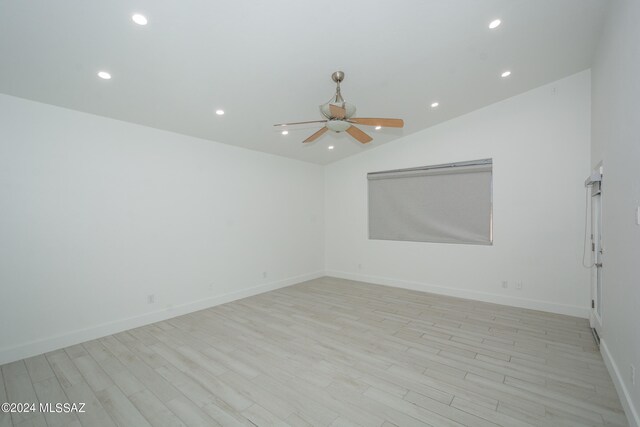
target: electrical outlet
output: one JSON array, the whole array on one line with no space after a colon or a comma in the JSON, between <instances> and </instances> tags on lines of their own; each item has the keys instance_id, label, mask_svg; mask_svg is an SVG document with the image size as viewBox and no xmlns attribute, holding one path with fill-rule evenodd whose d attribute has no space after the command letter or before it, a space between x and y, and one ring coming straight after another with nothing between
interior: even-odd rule
<instances>
[{"instance_id":1,"label":"electrical outlet","mask_svg":"<svg viewBox=\"0 0 640 427\"><path fill-rule=\"evenodd\" d=\"M502 288L506 288L504 289L508 288L508 281L502 281Z\"/></svg>"},{"instance_id":2,"label":"electrical outlet","mask_svg":"<svg viewBox=\"0 0 640 427\"><path fill-rule=\"evenodd\" d=\"M154 294L150 294L149 296L148 294L147 300L148 304L152 304L155 303L155 296Z\"/></svg>"},{"instance_id":3,"label":"electrical outlet","mask_svg":"<svg viewBox=\"0 0 640 427\"><path fill-rule=\"evenodd\" d=\"M523 285L522 281L520 281L516 282L516 286L515 284L516 289L521 290L523 286Z\"/></svg>"},{"instance_id":4,"label":"electrical outlet","mask_svg":"<svg viewBox=\"0 0 640 427\"><path fill-rule=\"evenodd\" d=\"M636 378L635 380L636 374L635 366L632 363L630 366L631 384L634 385L636 384Z\"/></svg>"}]
</instances>

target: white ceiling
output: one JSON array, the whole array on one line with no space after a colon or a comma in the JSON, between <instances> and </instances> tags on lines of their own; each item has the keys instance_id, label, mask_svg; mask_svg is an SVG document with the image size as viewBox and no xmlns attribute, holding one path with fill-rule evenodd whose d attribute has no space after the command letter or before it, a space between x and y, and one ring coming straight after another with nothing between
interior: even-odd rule
<instances>
[{"instance_id":1,"label":"white ceiling","mask_svg":"<svg viewBox=\"0 0 640 427\"><path fill-rule=\"evenodd\" d=\"M352 155L568 75L588 68L608 1L602 0L422 0L315 2L296 0L247 1L167 0L0 0L0 92L162 129L316 163L324 164ZM289 128L289 135L283 136L273 123L322 119L317 106L329 100L335 90L330 74L339 68L347 74L342 86L344 98L358 107L358 117L396 117L405 119L405 129L380 129L362 126L375 140L364 147L347 135L328 133L314 143L302 145L301 141L320 127L311 125ZM150 23L143 28L130 21L134 12L146 14ZM98 70L108 70L114 77L108 82L96 77ZM504 22L495 30L488 30L488 23L496 17ZM500 72L509 69L514 73L502 80ZM227 111L223 117L213 114L218 107ZM428 106L435 100L441 103L436 110Z\"/></svg>"}]
</instances>

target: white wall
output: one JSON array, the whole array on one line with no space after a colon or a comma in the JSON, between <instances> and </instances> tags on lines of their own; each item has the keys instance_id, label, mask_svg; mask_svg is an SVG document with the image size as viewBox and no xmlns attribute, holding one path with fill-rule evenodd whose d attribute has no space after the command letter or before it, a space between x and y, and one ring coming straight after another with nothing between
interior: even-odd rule
<instances>
[{"instance_id":1,"label":"white wall","mask_svg":"<svg viewBox=\"0 0 640 427\"><path fill-rule=\"evenodd\" d=\"M326 247L326 268L329 275L411 288L588 317L589 271L581 266L583 239L585 191L583 183L590 169L590 73L585 71L360 154L327 166L325 195ZM478 159L493 158L494 246L480 246L367 240L367 172ZM522 291L515 289L515 281L523 281ZM510 287L503 289L501 283L506 279Z\"/></svg>"},{"instance_id":2,"label":"white wall","mask_svg":"<svg viewBox=\"0 0 640 427\"><path fill-rule=\"evenodd\" d=\"M324 174L323 167L11 97L0 94L0 364L81 341L320 275L323 268L323 201ZM156 304L147 304L147 295L155 294Z\"/></svg>"},{"instance_id":3,"label":"white wall","mask_svg":"<svg viewBox=\"0 0 640 427\"><path fill-rule=\"evenodd\" d=\"M604 169L603 186L603 246L602 351L632 425L640 426L640 226L636 225L636 209L640 204L640 43L640 3L636 0L616 0L611 2L610 14L604 27L593 68L593 87L592 134L593 140L592 165L602 161ZM636 367L636 385L632 384L630 364Z\"/></svg>"}]
</instances>

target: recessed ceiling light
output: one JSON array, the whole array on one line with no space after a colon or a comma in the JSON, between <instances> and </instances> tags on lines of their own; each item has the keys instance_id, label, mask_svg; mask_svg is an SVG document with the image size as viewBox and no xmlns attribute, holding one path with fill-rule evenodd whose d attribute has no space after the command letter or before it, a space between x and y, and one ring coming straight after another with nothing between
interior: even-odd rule
<instances>
[{"instance_id":1,"label":"recessed ceiling light","mask_svg":"<svg viewBox=\"0 0 640 427\"><path fill-rule=\"evenodd\" d=\"M431 104L431 108L435 108L439 106L439 103L438 102L434 102Z\"/></svg>"},{"instance_id":2,"label":"recessed ceiling light","mask_svg":"<svg viewBox=\"0 0 640 427\"><path fill-rule=\"evenodd\" d=\"M97 73L98 77L102 78L103 79L107 80L111 79L111 74L105 71L101 71Z\"/></svg>"},{"instance_id":3,"label":"recessed ceiling light","mask_svg":"<svg viewBox=\"0 0 640 427\"><path fill-rule=\"evenodd\" d=\"M143 15L139 14L133 14L132 17L133 22L139 25L143 26L147 24L148 22L147 18Z\"/></svg>"},{"instance_id":4,"label":"recessed ceiling light","mask_svg":"<svg viewBox=\"0 0 640 427\"><path fill-rule=\"evenodd\" d=\"M490 30L491 29L494 29L501 25L501 21L500 19L496 19L492 21L491 21L489 25Z\"/></svg>"},{"instance_id":5,"label":"recessed ceiling light","mask_svg":"<svg viewBox=\"0 0 640 427\"><path fill-rule=\"evenodd\" d=\"M289 132L286 130L285 130L281 132L283 136L284 135L287 135Z\"/></svg>"},{"instance_id":6,"label":"recessed ceiling light","mask_svg":"<svg viewBox=\"0 0 640 427\"><path fill-rule=\"evenodd\" d=\"M504 71L501 75L501 77L505 78L511 75L511 71Z\"/></svg>"},{"instance_id":7,"label":"recessed ceiling light","mask_svg":"<svg viewBox=\"0 0 640 427\"><path fill-rule=\"evenodd\" d=\"M383 127L381 126L376 126L375 129L377 130L379 130Z\"/></svg>"},{"instance_id":8,"label":"recessed ceiling light","mask_svg":"<svg viewBox=\"0 0 640 427\"><path fill-rule=\"evenodd\" d=\"M225 114L224 110L219 109L214 112L218 115L223 115Z\"/></svg>"},{"instance_id":9,"label":"recessed ceiling light","mask_svg":"<svg viewBox=\"0 0 640 427\"><path fill-rule=\"evenodd\" d=\"M330 150L333 150L334 148L334 146L328 146L329 151Z\"/></svg>"}]
</instances>

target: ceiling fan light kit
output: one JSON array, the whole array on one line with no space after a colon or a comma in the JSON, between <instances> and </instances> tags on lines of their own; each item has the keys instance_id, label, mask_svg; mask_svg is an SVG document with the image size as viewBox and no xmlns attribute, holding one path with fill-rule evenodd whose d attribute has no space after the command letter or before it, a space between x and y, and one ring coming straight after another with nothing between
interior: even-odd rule
<instances>
[{"instance_id":1,"label":"ceiling fan light kit","mask_svg":"<svg viewBox=\"0 0 640 427\"><path fill-rule=\"evenodd\" d=\"M372 138L353 124L381 127L393 127L402 128L404 124L403 120L399 119L377 118L355 118L356 109L355 105L346 102L342 96L341 91L340 84L344 79L344 71L337 71L332 74L332 79L336 84L336 92L330 101L324 104L319 107L321 113L327 120L312 121L278 124L273 126L287 126L299 124L320 123L325 123L322 128L303 141L305 144L316 140L328 130L338 133L342 132L346 132L359 142L365 144L373 140Z\"/></svg>"},{"instance_id":2,"label":"ceiling fan light kit","mask_svg":"<svg viewBox=\"0 0 640 427\"><path fill-rule=\"evenodd\" d=\"M330 130L334 131L335 132L342 132L347 130L351 125L349 122L341 120L336 119L334 120L330 120L326 123L326 127Z\"/></svg>"}]
</instances>

